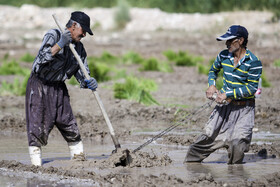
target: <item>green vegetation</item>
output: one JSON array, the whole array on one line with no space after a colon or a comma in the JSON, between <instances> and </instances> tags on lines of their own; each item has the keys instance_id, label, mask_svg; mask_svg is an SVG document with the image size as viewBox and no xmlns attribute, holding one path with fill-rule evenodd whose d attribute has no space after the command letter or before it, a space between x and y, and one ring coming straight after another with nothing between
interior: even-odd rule
<instances>
[{"instance_id":1,"label":"green vegetation","mask_svg":"<svg viewBox=\"0 0 280 187\"><path fill-rule=\"evenodd\" d=\"M0 95L12 95L21 96L25 95L26 91L26 88L29 76L31 75L29 74L27 74L22 82L18 79L20 78L15 78L13 83L8 83L5 81L4 80L1 84L0 91Z\"/></svg>"},{"instance_id":2,"label":"green vegetation","mask_svg":"<svg viewBox=\"0 0 280 187\"><path fill-rule=\"evenodd\" d=\"M204 64L200 63L197 64L198 72L200 74L208 75L210 69L215 60L215 58L211 58L213 59L210 59L207 65L202 65ZM221 74L220 74L218 75L223 75Z\"/></svg>"},{"instance_id":3,"label":"green vegetation","mask_svg":"<svg viewBox=\"0 0 280 187\"><path fill-rule=\"evenodd\" d=\"M115 13L114 18L116 25L116 27L121 29L125 27L127 23L131 20L129 8L129 3L128 5L127 1L123 0L118 0L118 1Z\"/></svg>"},{"instance_id":4,"label":"green vegetation","mask_svg":"<svg viewBox=\"0 0 280 187\"><path fill-rule=\"evenodd\" d=\"M173 61L175 61L177 57L177 53L172 50L169 49L169 50L163 52L164 56L166 56L167 59L172 62Z\"/></svg>"},{"instance_id":5,"label":"green vegetation","mask_svg":"<svg viewBox=\"0 0 280 187\"><path fill-rule=\"evenodd\" d=\"M153 8L159 8L164 11L169 12L177 12L194 13L198 12L205 13L211 13L224 11L243 10L270 10L274 12L276 16L279 14L280 0L248 0L244 1L240 0L226 0L228 1L220 0L175 0L171 1L161 0L151 0L147 1L139 0L126 0L132 7ZM81 0L77 2L76 0L43 0L39 1L35 0L20 0L22 1L14 0L1 0L0 4L19 6L23 4L35 4L42 7L79 7L83 8L106 7L113 7L117 6L118 2L117 0Z\"/></svg>"},{"instance_id":6,"label":"green vegetation","mask_svg":"<svg viewBox=\"0 0 280 187\"><path fill-rule=\"evenodd\" d=\"M0 75L27 75L30 71L29 69L23 68L14 60L9 62L4 62L0 68Z\"/></svg>"},{"instance_id":7,"label":"green vegetation","mask_svg":"<svg viewBox=\"0 0 280 187\"><path fill-rule=\"evenodd\" d=\"M0 95L15 95L20 96L25 95L25 92L28 79L30 75L30 70L26 68L22 68L19 64L19 63L14 60L13 60L9 62L5 61L3 63L0 67L0 75L17 75L21 77L16 77L13 81L13 83L9 83L5 81L2 81L1 84L0 91ZM20 80L22 80L22 76L24 77L23 81ZM4 58L7 59L8 59L8 57Z\"/></svg>"},{"instance_id":8,"label":"green vegetation","mask_svg":"<svg viewBox=\"0 0 280 187\"><path fill-rule=\"evenodd\" d=\"M197 64L198 69L198 73L201 74L208 75L209 71L210 68L207 66L202 65L204 64Z\"/></svg>"},{"instance_id":9,"label":"green vegetation","mask_svg":"<svg viewBox=\"0 0 280 187\"><path fill-rule=\"evenodd\" d=\"M92 75L98 82L102 82L107 81L111 79L109 75L110 67L104 63L95 63L92 61L90 61L88 65L89 67L89 69Z\"/></svg>"},{"instance_id":10,"label":"green vegetation","mask_svg":"<svg viewBox=\"0 0 280 187\"><path fill-rule=\"evenodd\" d=\"M278 59L274 61L274 66L276 67L280 67L280 59Z\"/></svg>"},{"instance_id":11,"label":"green vegetation","mask_svg":"<svg viewBox=\"0 0 280 187\"><path fill-rule=\"evenodd\" d=\"M261 76L262 82L262 87L270 87L271 85L271 84L267 79L264 71L263 71Z\"/></svg>"},{"instance_id":12,"label":"green vegetation","mask_svg":"<svg viewBox=\"0 0 280 187\"><path fill-rule=\"evenodd\" d=\"M125 64L141 64L144 60L139 54L132 51L127 52L126 54L124 54L122 59Z\"/></svg>"},{"instance_id":13,"label":"green vegetation","mask_svg":"<svg viewBox=\"0 0 280 187\"><path fill-rule=\"evenodd\" d=\"M6 53L3 58L4 61L7 61L8 60L10 55L8 54L10 53Z\"/></svg>"},{"instance_id":14,"label":"green vegetation","mask_svg":"<svg viewBox=\"0 0 280 187\"><path fill-rule=\"evenodd\" d=\"M142 67L139 68L140 71L153 71L168 72L172 72L173 70L169 63L165 62L160 62L155 58L152 58L148 59L142 62Z\"/></svg>"},{"instance_id":15,"label":"green vegetation","mask_svg":"<svg viewBox=\"0 0 280 187\"><path fill-rule=\"evenodd\" d=\"M31 53L27 53L21 57L20 60L24 62L33 62L35 58L36 57L30 54Z\"/></svg>"},{"instance_id":16,"label":"green vegetation","mask_svg":"<svg viewBox=\"0 0 280 187\"><path fill-rule=\"evenodd\" d=\"M223 86L223 81L222 72L219 72L218 77L216 81L216 87L219 91Z\"/></svg>"},{"instance_id":17,"label":"green vegetation","mask_svg":"<svg viewBox=\"0 0 280 187\"><path fill-rule=\"evenodd\" d=\"M177 53L171 50L170 50L163 52L163 53L170 62L176 62L174 63L178 66L196 66L197 64L198 63L203 61L204 60L203 57L199 56L194 56L190 54L187 52L180 51Z\"/></svg>"},{"instance_id":18,"label":"green vegetation","mask_svg":"<svg viewBox=\"0 0 280 187\"><path fill-rule=\"evenodd\" d=\"M100 57L95 59L101 62L106 62L108 64L115 64L119 63L120 59L119 61L119 58L113 55L107 51L104 51Z\"/></svg>"},{"instance_id":19,"label":"green vegetation","mask_svg":"<svg viewBox=\"0 0 280 187\"><path fill-rule=\"evenodd\" d=\"M208 75L210 69L215 60L215 58L213 58L209 60L208 65L204 65L200 63L197 64L198 72L200 74ZM221 69L221 70L218 74L218 76L216 80L216 87L219 91L223 86L223 69Z\"/></svg>"},{"instance_id":20,"label":"green vegetation","mask_svg":"<svg viewBox=\"0 0 280 187\"><path fill-rule=\"evenodd\" d=\"M70 79L70 80L67 81L68 84L73 85L79 85L79 83L73 75Z\"/></svg>"},{"instance_id":21,"label":"green vegetation","mask_svg":"<svg viewBox=\"0 0 280 187\"><path fill-rule=\"evenodd\" d=\"M126 78L125 83L116 83L114 86L114 97L120 99L124 99L133 100L146 105L150 105L154 104L158 105L159 103L151 96L150 91L156 91L157 87L156 83L152 80L144 79L138 79L135 77L130 76Z\"/></svg>"},{"instance_id":22,"label":"green vegetation","mask_svg":"<svg viewBox=\"0 0 280 187\"><path fill-rule=\"evenodd\" d=\"M102 82L110 80L114 80L126 77L126 73L125 70L118 67L117 66L121 64L122 61L123 63L123 57L118 57L113 55L106 51L104 51L100 57L88 57L88 63L89 69L91 73L91 76L95 77L95 78L98 82Z\"/></svg>"}]
</instances>

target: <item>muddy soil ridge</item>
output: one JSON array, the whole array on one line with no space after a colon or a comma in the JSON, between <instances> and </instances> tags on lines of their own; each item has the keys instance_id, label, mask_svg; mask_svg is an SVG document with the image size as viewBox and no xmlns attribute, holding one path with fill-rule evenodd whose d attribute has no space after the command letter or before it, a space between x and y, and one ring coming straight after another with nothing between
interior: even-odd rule
<instances>
[{"instance_id":1,"label":"muddy soil ridge","mask_svg":"<svg viewBox=\"0 0 280 187\"><path fill-rule=\"evenodd\" d=\"M28 172L39 178L41 174L46 174L42 180L66 180L70 178L81 180L88 180L88 185L140 186L279 186L280 175L278 171L261 176L253 174L246 178L232 182L225 178L221 181L213 171L203 171L203 164L198 167L202 172L190 177L180 177L170 173L169 169L182 167L178 171L184 172L192 166L182 164L184 155L188 147L202 130L213 108L214 104L202 113L189 120L184 120L180 126L153 142L142 150L132 155L131 151L163 130L169 127L207 102L205 91L207 87L207 76L199 74L196 67L173 67L175 71L171 73L155 72L138 72L138 65L132 65L126 70L140 77L154 79L159 86L158 92L152 93L155 99L162 104L158 106L145 106L133 101L115 99L112 87L115 81L99 83L98 91L119 140L124 150L130 150L128 155L126 151L115 154L108 154L108 145L113 146L106 124L91 91L80 89L76 86L68 85L71 103L82 137L94 151L86 153L88 160L75 162L69 160L68 151L64 141L55 127L50 135L50 144L53 139L58 142L54 148L48 147L43 151L44 166L40 167L31 166L27 152L27 148L24 104L25 100L23 96L0 96L0 136L13 141L10 142L0 141L0 158L11 158L0 160L0 171L11 176L17 174L23 178ZM260 160L266 165L280 158L280 146L279 142L280 124L279 112L280 108L280 78L279 69L272 64L279 56L280 24L269 22L273 13L256 11L242 12L227 12L211 14L174 14L162 12L158 9L146 9L132 8L130 11L132 19L123 30L114 30L113 13L115 9L96 8L92 9L83 9L92 19L92 25L99 23L101 27L94 29L94 38L86 37L83 42L89 56L102 54L105 50L115 55L120 55L132 50L148 58L153 56L166 61L161 52L170 49L177 51L188 51L192 54L204 56L205 63L216 56L220 50L225 48L224 44L215 40L217 36L225 32L228 27L233 24L242 24L249 30L249 39L248 48L260 58L263 63L263 69L267 78L271 82L271 87L263 88L261 97L256 100L256 115L253 141L249 153L258 157L257 161L251 160L243 166L245 170ZM0 6L0 20L2 24L0 35L0 58L9 53L11 58L18 58L28 52L36 56L44 33L49 29L56 27L51 14L56 13L62 23L66 22L73 8L42 8L31 5L24 5L19 7ZM26 141L26 144L12 150L12 146L19 140ZM0 76L0 81L12 81L15 76ZM206 163L219 166L227 163L220 161ZM227 151L223 150L216 155L226 156ZM24 64L24 66L31 69L31 64ZM11 150L6 146L11 145Z\"/></svg>"}]
</instances>

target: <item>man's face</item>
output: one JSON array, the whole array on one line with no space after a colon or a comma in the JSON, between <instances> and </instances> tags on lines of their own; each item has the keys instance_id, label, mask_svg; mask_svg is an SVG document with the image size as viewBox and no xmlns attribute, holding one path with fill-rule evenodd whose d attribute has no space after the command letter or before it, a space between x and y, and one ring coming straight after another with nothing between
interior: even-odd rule
<instances>
[{"instance_id":1,"label":"man's face","mask_svg":"<svg viewBox=\"0 0 280 187\"><path fill-rule=\"evenodd\" d=\"M86 31L83 30L81 26L76 23L73 23L73 24L70 29L72 30L70 30L71 32L72 40L75 42L80 42L81 39L86 36Z\"/></svg>"},{"instance_id":2,"label":"man's face","mask_svg":"<svg viewBox=\"0 0 280 187\"><path fill-rule=\"evenodd\" d=\"M227 40L226 43L225 43L229 51L229 52L234 53L239 50L243 41L242 39L244 38L235 38L233 39Z\"/></svg>"}]
</instances>

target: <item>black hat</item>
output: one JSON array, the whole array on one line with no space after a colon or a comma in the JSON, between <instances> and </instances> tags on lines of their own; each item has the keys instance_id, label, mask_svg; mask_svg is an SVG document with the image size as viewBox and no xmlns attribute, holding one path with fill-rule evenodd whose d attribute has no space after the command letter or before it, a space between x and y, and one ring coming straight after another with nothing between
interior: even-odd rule
<instances>
[{"instance_id":1,"label":"black hat","mask_svg":"<svg viewBox=\"0 0 280 187\"><path fill-rule=\"evenodd\" d=\"M242 26L238 25L232 25L232 27L231 25L225 34L221 36L216 38L219 41L225 40L229 40L237 37L243 37L244 39L248 39L248 32L246 28Z\"/></svg>"},{"instance_id":2,"label":"black hat","mask_svg":"<svg viewBox=\"0 0 280 187\"><path fill-rule=\"evenodd\" d=\"M94 35L93 34L90 28L90 19L88 15L83 12L79 11L76 11L71 13L71 17L70 19L79 23L84 31L88 32L90 35Z\"/></svg>"}]
</instances>

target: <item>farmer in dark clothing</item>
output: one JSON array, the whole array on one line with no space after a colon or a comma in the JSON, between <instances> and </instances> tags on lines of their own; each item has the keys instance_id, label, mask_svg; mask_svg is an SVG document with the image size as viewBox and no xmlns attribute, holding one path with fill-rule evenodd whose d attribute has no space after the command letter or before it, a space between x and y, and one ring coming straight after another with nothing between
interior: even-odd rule
<instances>
[{"instance_id":1,"label":"farmer in dark clothing","mask_svg":"<svg viewBox=\"0 0 280 187\"><path fill-rule=\"evenodd\" d=\"M89 16L82 12L76 11L71 14L71 17L66 26L67 27L63 33L56 29L49 30L45 35L40 49L37 56L34 61L31 74L26 89L26 112L27 130L29 149L32 164L40 166L42 164L41 157L41 146L47 145L48 137L55 124L67 142L70 150L71 158L84 157L83 146L77 123L72 111L70 104L70 100L67 88L64 82L66 79L70 79L74 75L79 83L81 88L88 88L94 91L97 87L97 81L93 78L86 80L79 67L79 65L69 47L69 42L73 43L77 52L81 58L89 74L87 62L87 55L82 43L79 41L86 36L86 32L93 36L93 34L90 28L90 20Z\"/></svg>"},{"instance_id":2,"label":"farmer in dark clothing","mask_svg":"<svg viewBox=\"0 0 280 187\"><path fill-rule=\"evenodd\" d=\"M258 88L258 84L262 71L262 65L260 60L251 51L247 49L248 35L247 29L239 25L232 25L225 34L217 38L218 41L226 41L227 49L220 52L212 66L209 72L208 80L209 86L206 92L206 97L209 99L214 99L218 103L214 109L205 127L204 131L190 147L185 158L185 162L200 162L216 150L223 147L227 148L229 160L228 159L228 164L238 164L243 163L244 152L248 152L252 136L252 130L254 125L255 111L255 97L254 95ZM216 82L217 74L223 68L223 86L219 92L216 87ZM228 104L224 104L224 100L230 103Z\"/></svg>"}]
</instances>

